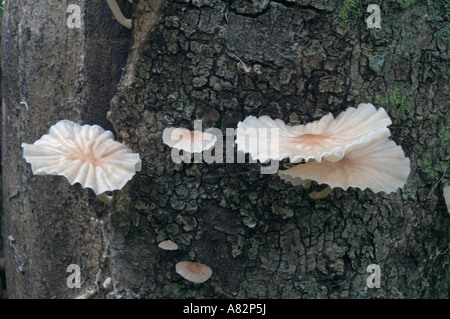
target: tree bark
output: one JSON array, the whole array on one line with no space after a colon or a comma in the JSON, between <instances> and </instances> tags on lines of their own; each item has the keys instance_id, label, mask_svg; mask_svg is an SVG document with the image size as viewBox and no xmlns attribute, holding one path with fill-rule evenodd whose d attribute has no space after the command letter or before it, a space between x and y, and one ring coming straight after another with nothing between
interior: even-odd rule
<instances>
[{"instance_id":1,"label":"tree bark","mask_svg":"<svg viewBox=\"0 0 450 319\"><path fill-rule=\"evenodd\" d=\"M3 79L2 140L4 202L3 235L6 260L8 298L70 298L81 294L80 289L68 289L67 280L71 273L66 271L70 264L80 265L83 290L93 289L108 268L107 255L101 217L109 211L96 199L92 192L82 189L79 184L71 187L64 178L53 176L33 176L30 167L22 157L21 143L32 143L48 132L50 126L62 119L67 119L83 124L96 124L112 129L111 125L106 119L110 100L115 93L127 58L132 33L118 24L104 1L76 1L80 8L81 28L69 28L66 22L72 12L66 12L68 3L59 1L6 1L3 15L2 60ZM131 5L127 8L131 16Z\"/></svg>"},{"instance_id":2,"label":"tree bark","mask_svg":"<svg viewBox=\"0 0 450 319\"><path fill-rule=\"evenodd\" d=\"M367 27L366 1L319 1L309 0L275 1L137 0L133 5L132 43L118 92L113 96L107 118L118 138L140 154L144 167L123 190L115 192L111 210L98 203L90 191L70 186L63 178L34 176L21 156L20 142L34 142L62 117L85 123L98 123L107 128L105 99L114 94L124 55L110 48L127 46L127 30L114 32L108 21L107 40L96 46L94 30L112 16L104 6L91 17L90 2L83 2L84 30L75 35L56 19L49 19L48 12L64 12L65 8L50 1L7 3L4 20L3 52L7 52L3 62L3 112L4 230L8 289L12 297L71 297L80 295L113 298L449 298L449 217L442 194L442 185L448 181L449 149L448 61L449 57L448 4L444 1L378 1L381 11L381 29ZM194 119L202 120L203 128L218 127L224 133L250 115L268 115L294 125L316 120L330 112L335 115L364 101L386 109L393 123L390 127L393 139L411 160L411 173L405 187L390 195L355 189L335 189L324 199L312 200L308 193L324 188L317 184L308 190L285 183L276 175L261 175L259 164L239 163L223 151L235 163L173 163L170 149L162 143L162 129L171 126L193 129ZM214 270L211 278L203 284L191 284L175 272L175 264L183 259L204 263ZM68 264L80 264L83 284L80 289L69 289L66 284ZM381 288L367 288L368 265L377 264L381 272ZM176 251L162 251L156 244L169 238L180 246ZM101 74L107 94L96 88L95 74ZM96 287L109 277L113 280L111 291ZM100 104L105 106L98 114L88 107ZM112 59L116 63L106 63L99 51Z\"/></svg>"}]
</instances>

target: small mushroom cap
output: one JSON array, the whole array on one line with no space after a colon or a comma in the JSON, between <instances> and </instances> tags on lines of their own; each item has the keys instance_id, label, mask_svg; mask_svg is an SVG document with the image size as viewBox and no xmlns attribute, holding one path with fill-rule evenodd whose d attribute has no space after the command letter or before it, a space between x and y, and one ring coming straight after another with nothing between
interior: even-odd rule
<instances>
[{"instance_id":1,"label":"small mushroom cap","mask_svg":"<svg viewBox=\"0 0 450 319\"><path fill-rule=\"evenodd\" d=\"M450 213L450 185L447 185L443 187L443 193L444 197L448 212Z\"/></svg>"},{"instance_id":2,"label":"small mushroom cap","mask_svg":"<svg viewBox=\"0 0 450 319\"><path fill-rule=\"evenodd\" d=\"M199 153L205 150L209 150L215 145L217 138L215 135L206 132L196 131L191 131L187 129L183 128L177 128L172 127L164 129L162 137L163 137L163 142L170 147L186 151L192 153Z\"/></svg>"},{"instance_id":3,"label":"small mushroom cap","mask_svg":"<svg viewBox=\"0 0 450 319\"><path fill-rule=\"evenodd\" d=\"M97 125L86 125L82 126L68 120L62 120L51 127L48 133L32 144L23 143L23 156L27 162L31 164L33 174L40 175L60 175L66 177L70 184L80 183L85 188L91 188L97 196L107 191L120 190L141 168L141 160L138 153L134 153L124 144L114 141L113 134Z\"/></svg>"},{"instance_id":4,"label":"small mushroom cap","mask_svg":"<svg viewBox=\"0 0 450 319\"><path fill-rule=\"evenodd\" d=\"M158 247L164 250L176 250L178 249L178 245L174 242L170 240L166 240L161 242L158 244Z\"/></svg>"},{"instance_id":5,"label":"small mushroom cap","mask_svg":"<svg viewBox=\"0 0 450 319\"><path fill-rule=\"evenodd\" d=\"M187 261L182 261L176 264L176 272L181 275L185 279L195 283L202 283L208 280L212 274L212 269L206 265L199 263Z\"/></svg>"},{"instance_id":6,"label":"small mushroom cap","mask_svg":"<svg viewBox=\"0 0 450 319\"><path fill-rule=\"evenodd\" d=\"M325 159L321 162L312 160L283 171L277 172L282 179L291 180L295 178L315 180L319 183L328 184L331 188L339 187L345 190L350 187L356 187L363 190L368 188L375 192L379 192L383 191L387 193L393 192L405 185L410 171L410 160L406 158L402 149L392 141L386 137L360 148L355 149L347 153L344 158L336 162L331 162Z\"/></svg>"},{"instance_id":7,"label":"small mushroom cap","mask_svg":"<svg viewBox=\"0 0 450 319\"><path fill-rule=\"evenodd\" d=\"M282 160L288 157L291 162L296 162L313 159L320 162L324 158L331 162L339 161L349 149L371 142L388 131L387 126L391 125L391 120L383 108L376 109L372 104L361 104L356 108L350 107L336 118L330 113L318 120L305 125L289 126L279 119L274 120L267 116L262 116L258 118L251 116L238 123L236 143L239 151L250 153L251 157L264 163L270 160ZM263 129L269 129L269 134L264 133Z\"/></svg>"}]
</instances>

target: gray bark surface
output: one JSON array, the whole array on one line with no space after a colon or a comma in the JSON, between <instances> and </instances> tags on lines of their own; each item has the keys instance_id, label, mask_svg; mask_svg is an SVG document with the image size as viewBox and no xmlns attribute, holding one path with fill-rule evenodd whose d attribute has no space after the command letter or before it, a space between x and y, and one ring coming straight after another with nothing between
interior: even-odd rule
<instances>
[{"instance_id":1,"label":"gray bark surface","mask_svg":"<svg viewBox=\"0 0 450 319\"><path fill-rule=\"evenodd\" d=\"M380 1L382 29L369 29L365 23L367 3L363 1L307 1L137 0L133 5L132 43L125 70L107 116L117 137L140 154L144 167L123 190L114 193L115 202L108 210L89 191L70 186L63 178L34 176L22 157L19 143L35 141L62 117L85 123L109 125L105 120L108 107L104 101L114 94L123 55L110 48L127 46L127 30L115 33L108 23L103 30L85 28L78 38L60 24L44 19L46 12L66 9L47 0L46 6L8 2L4 19L3 52L20 52L3 58L3 113L4 229L8 290L16 297L67 297L91 291L108 276L114 282L111 292L98 290L97 297L127 298L449 298L449 217L442 194L442 185L449 180L449 29L448 4L444 1ZM364 101L386 109L393 122L390 128L393 139L411 160L411 173L405 188L389 195L356 189L335 189L326 199L312 200L308 193L324 188L318 184L307 190L281 181L277 175L260 175L260 164L172 163L170 150L160 138L165 127L180 126L193 129L193 121L200 118L205 128L216 127L224 133L250 115L268 115L296 125L316 120L330 112L335 115ZM214 270L210 280L200 285L190 283L175 273L175 264L185 259L206 264ZM72 263L80 264L84 283L79 290L66 288L66 266ZM377 263L381 270L381 288L366 288L368 265ZM162 251L156 244L169 238L181 247L176 251ZM93 78L80 80L80 55L93 62L83 70ZM106 11L88 20L97 25L111 17ZM101 50L116 63L106 63L97 51ZM96 46L95 35L106 38L101 46ZM99 114L89 107L104 105ZM28 103L28 112L20 102L24 98ZM105 85L94 79L100 73ZM33 14L23 16L24 7ZM239 67L239 61L251 69Z\"/></svg>"},{"instance_id":2,"label":"gray bark surface","mask_svg":"<svg viewBox=\"0 0 450 319\"><path fill-rule=\"evenodd\" d=\"M69 298L80 294L80 289L69 289L66 284L69 274L66 270L70 264L79 264L83 289L95 285L97 276L100 281L107 266L105 260L106 248L104 244L102 226L100 217L108 212L91 191L84 190L78 185L71 187L65 178L54 176L32 176L31 168L22 157L21 143L32 143L48 132L50 126L62 119L67 119L83 124L98 124L107 129L113 128L106 118L110 99L114 95L127 58L132 32L121 27L114 19L110 10L103 1L79 1L82 17L82 29L69 29L66 24L68 3L57 1L6 1L3 19L2 54L3 87L2 160L4 195L3 239L5 249L8 298Z\"/></svg>"}]
</instances>

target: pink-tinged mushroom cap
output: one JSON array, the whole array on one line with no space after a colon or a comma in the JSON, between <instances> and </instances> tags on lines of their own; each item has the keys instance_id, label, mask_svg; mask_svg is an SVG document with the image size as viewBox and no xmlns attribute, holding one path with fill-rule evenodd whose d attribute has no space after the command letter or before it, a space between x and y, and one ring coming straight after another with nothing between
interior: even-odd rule
<instances>
[{"instance_id":1,"label":"pink-tinged mushroom cap","mask_svg":"<svg viewBox=\"0 0 450 319\"><path fill-rule=\"evenodd\" d=\"M328 184L331 188L339 187L346 190L350 187L355 187L363 190L368 188L375 192L394 192L399 188L403 187L407 180L410 170L410 160L406 158L402 149L392 141L385 137L376 141L371 144L367 144L360 148L356 148L346 153L344 157L339 161L335 162L331 162L325 159L320 162L312 160L283 171L277 172L282 179L290 180L295 179L308 179L316 181L321 184Z\"/></svg>"},{"instance_id":2,"label":"pink-tinged mushroom cap","mask_svg":"<svg viewBox=\"0 0 450 319\"><path fill-rule=\"evenodd\" d=\"M199 263L187 261L182 261L176 264L176 272L181 275L185 279L195 283L202 283L208 280L212 274L212 269L206 265Z\"/></svg>"},{"instance_id":3,"label":"pink-tinged mushroom cap","mask_svg":"<svg viewBox=\"0 0 450 319\"><path fill-rule=\"evenodd\" d=\"M305 125L289 126L279 119L274 120L267 116L262 116L258 118L251 116L238 123L236 143L239 151L249 153L253 159L265 162L270 159L279 160L289 158L291 162L296 162L313 159L319 162L324 158L332 162L340 161L349 149L374 141L390 130L386 127L391 124L391 120L383 108L377 109L371 104L361 104L356 108L350 107L336 118L330 113L318 120ZM272 134L265 134L263 129L268 129ZM255 145L266 146L258 149ZM263 134L258 134L262 130Z\"/></svg>"},{"instance_id":4,"label":"pink-tinged mushroom cap","mask_svg":"<svg viewBox=\"0 0 450 319\"><path fill-rule=\"evenodd\" d=\"M215 135L205 132L197 131L191 131L187 129L183 128L177 128L172 127L164 129L162 137L163 137L163 142L170 147L192 153L200 153L206 150L209 150L215 145L217 138Z\"/></svg>"},{"instance_id":5,"label":"pink-tinged mushroom cap","mask_svg":"<svg viewBox=\"0 0 450 319\"><path fill-rule=\"evenodd\" d=\"M32 172L37 175L60 175L66 177L70 184L80 183L85 188L91 188L97 196L107 191L120 190L141 168L141 160L138 153L134 153L125 145L114 140L113 134L97 125L87 125L81 126L68 120L62 120L50 128L49 133L43 136L32 145L23 143L23 156L31 166Z\"/></svg>"},{"instance_id":6,"label":"pink-tinged mushroom cap","mask_svg":"<svg viewBox=\"0 0 450 319\"><path fill-rule=\"evenodd\" d=\"M176 250L178 249L178 245L174 242L170 240L166 240L161 242L158 244L158 247L164 250Z\"/></svg>"}]
</instances>

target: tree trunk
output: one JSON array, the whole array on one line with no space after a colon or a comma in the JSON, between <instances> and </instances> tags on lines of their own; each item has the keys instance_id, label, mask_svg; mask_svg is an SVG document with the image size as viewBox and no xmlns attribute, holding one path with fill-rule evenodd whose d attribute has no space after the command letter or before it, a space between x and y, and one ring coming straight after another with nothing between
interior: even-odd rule
<instances>
[{"instance_id":1,"label":"tree trunk","mask_svg":"<svg viewBox=\"0 0 450 319\"><path fill-rule=\"evenodd\" d=\"M97 201L91 191L69 186L64 177L34 176L22 157L21 142L32 143L62 118L109 127L106 117L108 100L114 95L130 33L113 23L106 4L81 1L83 24L80 30L66 29L63 5L48 1L6 2L3 30L3 115L4 229L8 291L11 297L61 297L86 296L114 298L420 298L449 298L449 219L441 189L448 180L449 150L448 60L449 56L448 4L444 1L379 1L382 28L369 28L368 2L296 0L282 1L222 0L138 0L133 3L132 44L124 72L107 116L118 138L140 154L144 167L123 190L115 192L111 210ZM268 115L294 125L316 120L330 112L335 115L364 101L386 109L393 123L390 127L393 139L411 160L411 173L405 187L392 194L336 189L324 199L312 200L308 193L324 188L320 184L307 189L284 182L275 174L260 174L260 164L240 163L225 149L215 148L227 158L221 163L173 163L170 149L162 143L162 129L171 126L193 129L195 119L201 120L204 129L213 127L225 132L250 115ZM203 263L212 268L212 277L203 284L191 284L175 272L175 264L183 259ZM82 288L67 288L67 267L71 264L81 266ZM368 265L380 266L380 288L368 286ZM162 251L156 244L169 238L180 246L176 251ZM111 291L100 286L109 276L112 280Z\"/></svg>"},{"instance_id":2,"label":"tree trunk","mask_svg":"<svg viewBox=\"0 0 450 319\"><path fill-rule=\"evenodd\" d=\"M8 297L13 298L71 298L90 288L108 272L102 217L110 212L88 190L84 190L78 185L71 187L64 178L53 176L32 176L30 165L23 160L21 143L32 143L48 132L50 126L62 119L67 119L83 124L96 124L112 129L111 125L106 119L110 100L115 93L128 55L131 33L115 21L105 1L75 1L80 7L81 28L69 28L66 23L73 11L66 13L68 3L60 1L6 1L3 18L2 55L3 84L2 161L4 188L4 203L3 234L6 262ZM68 289L67 278L72 274L66 270L70 264L80 265L82 288Z\"/></svg>"}]
</instances>

